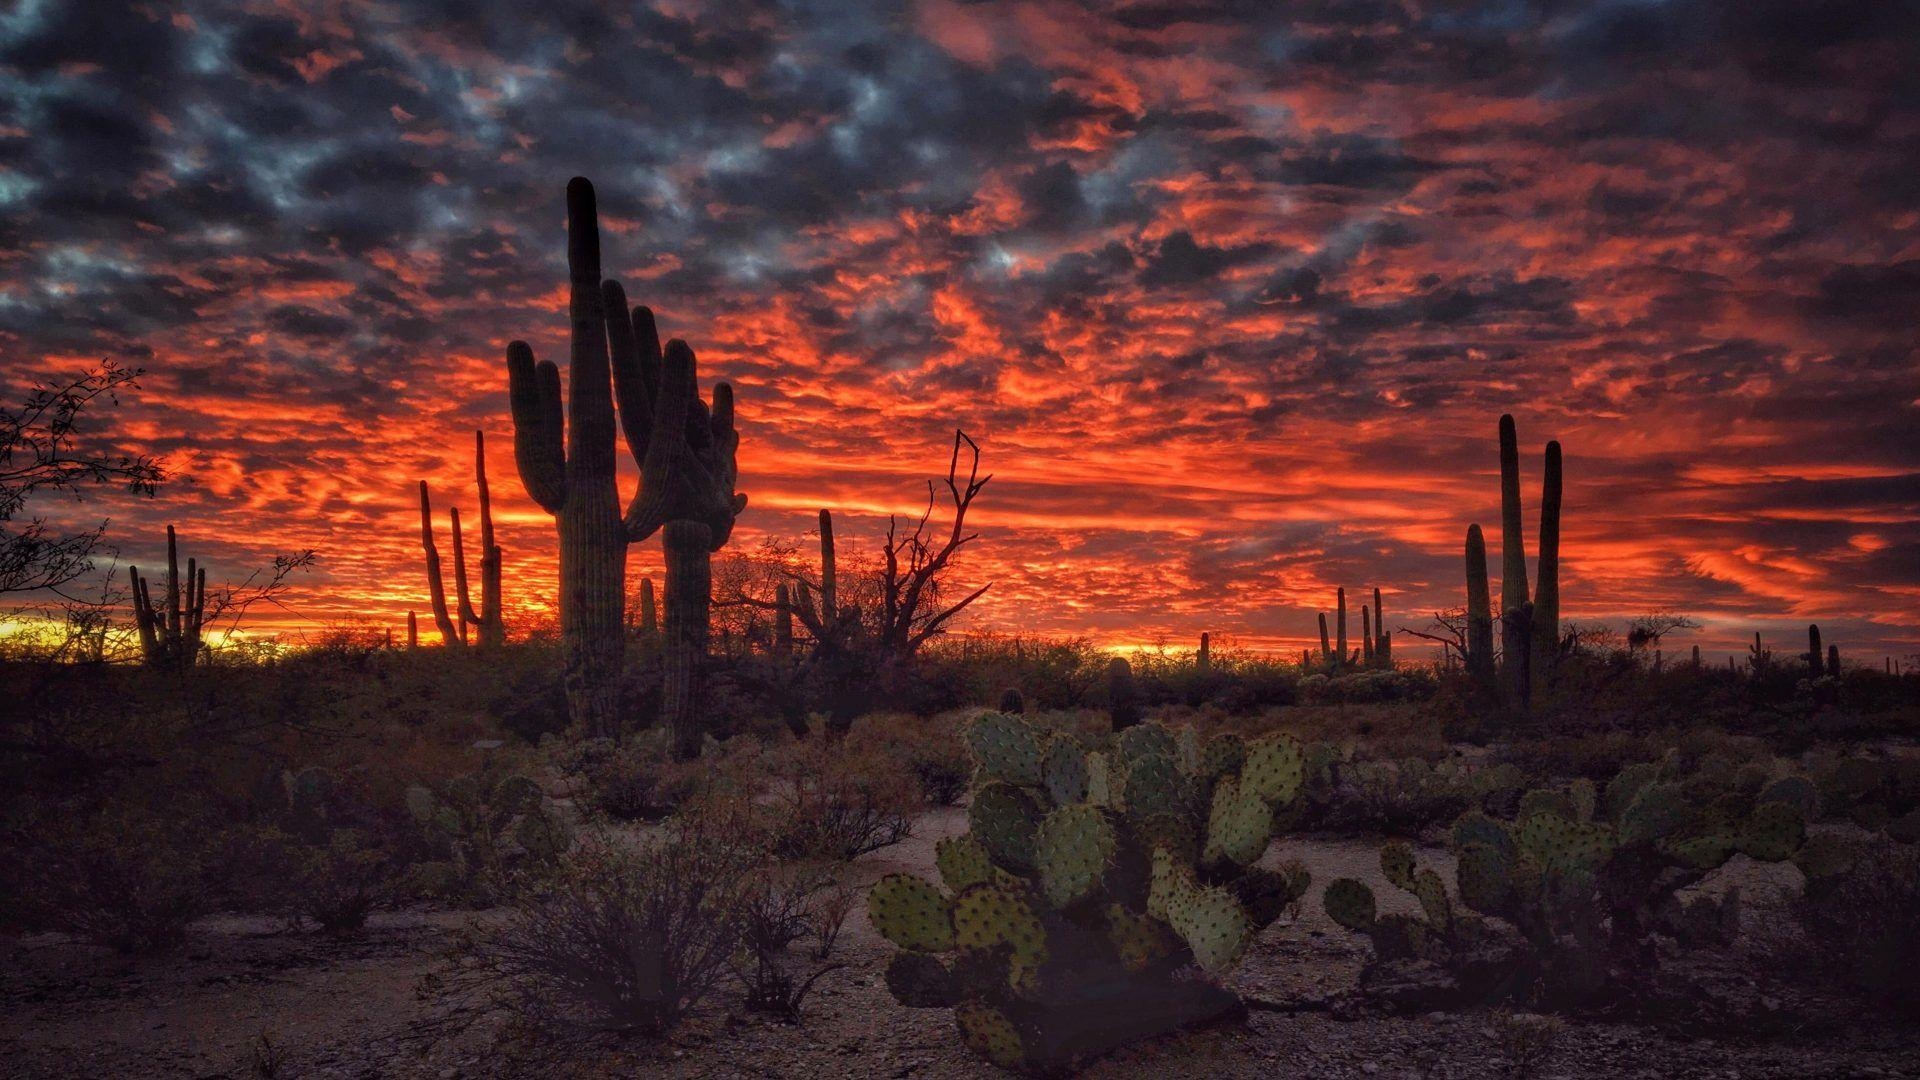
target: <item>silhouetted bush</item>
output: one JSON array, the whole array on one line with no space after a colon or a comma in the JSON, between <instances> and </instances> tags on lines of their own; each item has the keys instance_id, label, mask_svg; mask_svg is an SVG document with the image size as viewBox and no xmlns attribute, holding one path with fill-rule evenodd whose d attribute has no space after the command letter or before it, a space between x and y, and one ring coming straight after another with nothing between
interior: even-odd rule
<instances>
[{"instance_id":1,"label":"silhouetted bush","mask_svg":"<svg viewBox=\"0 0 1920 1080\"><path fill-rule=\"evenodd\" d=\"M1920 1017L1920 847L1882 841L1861 847L1846 870L1810 878L1799 911L1815 947L1807 958L1876 1004L1909 1017Z\"/></svg>"},{"instance_id":2,"label":"silhouetted bush","mask_svg":"<svg viewBox=\"0 0 1920 1080\"><path fill-rule=\"evenodd\" d=\"M742 937L737 905L751 870L765 856L741 845L737 830L700 819L678 819L636 843L605 836L590 836L537 888L521 894L505 921L476 930L455 958L454 984L470 984L517 1015L557 1034L596 1032L659 1034L670 1029L716 990Z\"/></svg>"}]
</instances>

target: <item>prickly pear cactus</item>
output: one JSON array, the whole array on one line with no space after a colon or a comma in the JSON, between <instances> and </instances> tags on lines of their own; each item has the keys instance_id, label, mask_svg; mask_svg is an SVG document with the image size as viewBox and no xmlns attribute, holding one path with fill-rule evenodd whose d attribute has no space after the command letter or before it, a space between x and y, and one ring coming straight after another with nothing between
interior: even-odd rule
<instances>
[{"instance_id":1,"label":"prickly pear cactus","mask_svg":"<svg viewBox=\"0 0 1920 1080\"><path fill-rule=\"evenodd\" d=\"M1738 854L1760 861L1795 861L1806 848L1806 819L1816 793L1803 778L1751 776L1723 761L1686 775L1672 756L1665 762L1625 767L1603 790L1581 780L1562 790L1544 788L1526 792L1511 823L1472 810L1457 820L1451 832L1457 894L1450 894L1439 873L1418 866L1410 846L1391 842L1380 852L1383 876L1418 899L1422 918L1376 916L1372 891L1356 880L1335 881L1326 891L1326 911L1339 925L1372 937L1378 958L1412 953L1459 973L1485 962L1485 925L1474 916L1497 916L1516 927L1528 954L1514 967L1528 976L1491 983L1499 996L1534 994L1542 1001L1573 1005L1633 1001L1654 973L1659 954L1648 939L1657 935L1691 948L1720 938L1699 931L1704 921L1721 928L1738 918L1730 903L1705 909L1677 901L1676 894Z\"/></svg>"},{"instance_id":2,"label":"prickly pear cactus","mask_svg":"<svg viewBox=\"0 0 1920 1080\"><path fill-rule=\"evenodd\" d=\"M423 864L419 873L430 890L449 898L484 904L493 901L517 873L557 861L571 846L574 835L566 819L530 777L517 774L498 775L482 773L455 778L435 789L417 785L408 789L404 801L417 826L443 857Z\"/></svg>"},{"instance_id":3,"label":"prickly pear cactus","mask_svg":"<svg viewBox=\"0 0 1920 1080\"><path fill-rule=\"evenodd\" d=\"M965 735L977 765L967 835L940 841L934 853L940 884L900 874L881 879L868 898L875 929L903 950L886 977L903 1006L951 1006L965 1043L983 1058L1008 1069L1054 1070L1155 1028L1195 1021L1198 1000L1214 1015L1237 1000L1214 981L1230 972L1257 933L1307 891L1307 874L1295 864L1275 872L1255 866L1271 843L1274 815L1299 793L1303 767L1300 746L1286 735L1247 740L1225 734L1206 741L1147 722L1127 729L1092 752L1067 735L1043 733L1023 718L990 713L974 719ZM1089 1017L1120 1035L1088 1041ZM1133 1009L1148 1020L1117 1025L1113 1017Z\"/></svg>"}]
</instances>

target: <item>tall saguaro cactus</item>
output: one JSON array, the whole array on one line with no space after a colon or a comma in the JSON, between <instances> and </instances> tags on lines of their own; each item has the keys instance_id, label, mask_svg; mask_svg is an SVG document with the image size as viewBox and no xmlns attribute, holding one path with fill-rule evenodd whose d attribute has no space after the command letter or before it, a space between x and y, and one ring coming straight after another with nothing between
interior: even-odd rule
<instances>
[{"instance_id":1,"label":"tall saguaro cactus","mask_svg":"<svg viewBox=\"0 0 1920 1080\"><path fill-rule=\"evenodd\" d=\"M1499 438L1502 508L1502 569L1500 606L1501 650L1497 682L1502 698L1510 708L1527 709L1535 689L1543 686L1551 675L1560 646L1558 573L1562 486L1561 450L1558 441L1546 444L1540 532L1539 580L1531 600L1528 589L1520 486L1517 433L1511 414L1500 417ZM1470 638L1473 622L1475 565L1484 574L1484 542L1475 526L1468 534L1468 557ZM1487 673L1469 641L1469 668L1479 674ZM1476 542L1483 556L1475 559Z\"/></svg>"},{"instance_id":2,"label":"tall saguaro cactus","mask_svg":"<svg viewBox=\"0 0 1920 1080\"><path fill-rule=\"evenodd\" d=\"M1495 679L1494 662L1494 640L1488 568L1483 532L1478 524L1468 526L1465 542L1465 571L1467 582L1467 639L1466 666L1469 673L1482 687L1491 690Z\"/></svg>"},{"instance_id":3,"label":"tall saguaro cactus","mask_svg":"<svg viewBox=\"0 0 1920 1080\"><path fill-rule=\"evenodd\" d=\"M450 607L442 579L440 558L432 532L430 494L426 480L419 481L422 544L428 575L432 613L445 645L462 647L470 642L469 627L477 628L478 644L483 648L496 648L505 642L501 592L503 553L495 542L489 486L486 474L484 433L475 430L475 461L480 513L480 577L480 606L476 611L469 582L460 509L449 508L454 563L455 599Z\"/></svg>"},{"instance_id":4,"label":"tall saguaro cactus","mask_svg":"<svg viewBox=\"0 0 1920 1080\"><path fill-rule=\"evenodd\" d=\"M619 283L602 280L596 197L590 182L576 176L567 188L570 345L568 394L563 402L557 365L538 362L525 341L510 342L507 358L518 470L530 497L555 518L560 540L560 607L570 719L590 731L611 733L617 726L617 682L624 651L625 564L628 544L647 539L670 520L724 519L727 530L746 500L733 495L732 395L725 383L715 387L712 417L697 395L693 352L683 341L670 341L662 353L652 312L643 306L630 311ZM616 475L615 395L627 447L641 467L641 484L623 516L619 508ZM675 545L669 543L669 636L673 629ZM708 525L708 543L717 546L726 536Z\"/></svg>"},{"instance_id":5,"label":"tall saguaro cactus","mask_svg":"<svg viewBox=\"0 0 1920 1080\"><path fill-rule=\"evenodd\" d=\"M1373 589L1373 607L1374 629L1376 637L1373 649L1375 663L1382 669L1392 668L1391 651L1391 632L1386 628L1382 595L1379 587Z\"/></svg>"},{"instance_id":6,"label":"tall saguaro cactus","mask_svg":"<svg viewBox=\"0 0 1920 1080\"><path fill-rule=\"evenodd\" d=\"M156 606L151 594L148 581L139 574L137 566L129 566L132 598L144 662L150 666L183 671L194 664L202 648L206 595L206 574L194 558L189 558L184 583L179 572L176 530L170 524L167 528L167 575L163 606Z\"/></svg>"},{"instance_id":7,"label":"tall saguaro cactus","mask_svg":"<svg viewBox=\"0 0 1920 1080\"><path fill-rule=\"evenodd\" d=\"M429 583L431 611L443 643L447 647L463 647L467 640L462 628L457 630L449 607L443 580L441 559L432 530L430 493L427 481L421 480L418 484L422 544ZM452 513L453 533L456 556L456 589L462 598L467 592L457 508Z\"/></svg>"}]
</instances>

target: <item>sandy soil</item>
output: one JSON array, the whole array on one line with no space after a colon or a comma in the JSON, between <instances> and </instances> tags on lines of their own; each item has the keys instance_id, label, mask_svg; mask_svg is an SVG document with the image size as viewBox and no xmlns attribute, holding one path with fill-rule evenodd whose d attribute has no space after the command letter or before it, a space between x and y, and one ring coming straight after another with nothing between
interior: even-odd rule
<instances>
[{"instance_id":1,"label":"sandy soil","mask_svg":"<svg viewBox=\"0 0 1920 1080\"><path fill-rule=\"evenodd\" d=\"M429 1037L416 1022L450 1006L419 988L452 931L476 915L408 912L378 916L363 935L347 940L282 933L264 919L205 919L182 950L160 958L126 959L52 935L0 942L0 1072L11 1077L169 1077L460 1078L538 1076L953 1078L999 1075L964 1051L945 1010L909 1010L895 1006L879 978L889 952L857 904L839 946L847 966L821 980L799 1026L771 1022L722 999L672 1043L603 1046L535 1059L493 1026L478 1025L458 1037ZM1324 1012L1288 1013L1255 1009L1247 1024L1131 1048L1098 1064L1085 1075L1099 1077L1473 1078L1511 1076L1493 1018L1483 1013L1344 1018ZM1920 1077L1920 1033L1755 1042L1667 1035L1639 1025L1567 1022L1537 1077L1757 1078ZM1293 840L1269 852L1269 861L1300 858L1316 882L1298 917L1270 927L1238 975L1237 988L1254 1002L1291 1003L1331 999L1352 986L1367 956L1365 944L1327 921L1318 900L1325 882L1344 875L1369 880L1388 910L1413 903L1380 879L1376 844ZM950 809L921 817L910 839L846 867L847 880L863 885L897 869L931 873L934 841L965 830L964 814ZM1731 865L1709 889L1736 882L1762 905L1768 892L1797 887L1792 869ZM1446 853L1426 850L1421 857L1450 877Z\"/></svg>"}]
</instances>

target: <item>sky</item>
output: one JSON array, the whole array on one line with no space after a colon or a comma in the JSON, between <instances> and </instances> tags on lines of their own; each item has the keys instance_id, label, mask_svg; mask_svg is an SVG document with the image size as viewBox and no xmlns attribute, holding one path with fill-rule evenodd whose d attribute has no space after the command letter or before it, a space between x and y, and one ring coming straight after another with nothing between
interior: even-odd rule
<instances>
[{"instance_id":1,"label":"sky","mask_svg":"<svg viewBox=\"0 0 1920 1080\"><path fill-rule=\"evenodd\" d=\"M1564 444L1563 615L1580 623L1682 611L1706 627L1668 646L1734 650L1758 628L1787 651L1814 621L1850 660L1920 653L1920 5L1892 0L1351 0L1083 3L427 2L21 3L0 9L0 389L15 399L31 379L110 357L148 372L104 419L119 444L164 455L175 479L151 502L105 492L36 508L59 519L105 518L127 557L150 562L170 521L219 581L307 547L322 559L274 618L292 633L355 617L394 627L426 603L413 482L430 479L440 503L474 514L471 432L487 431L510 609L551 600L554 534L513 473L503 352L514 337L565 363L564 184L584 174L599 188L605 268L739 394L742 550L804 533L831 506L845 547L871 552L889 512L917 512L959 426L980 442L991 481L955 581L992 584L972 625L1129 644L1198 636L1261 650L1304 646L1337 587L1382 590L1394 628L1463 602L1462 536L1485 525L1498 574L1497 416L1518 419L1531 556L1544 441ZM658 538L633 550L635 577L659 567Z\"/></svg>"}]
</instances>

